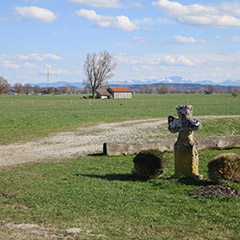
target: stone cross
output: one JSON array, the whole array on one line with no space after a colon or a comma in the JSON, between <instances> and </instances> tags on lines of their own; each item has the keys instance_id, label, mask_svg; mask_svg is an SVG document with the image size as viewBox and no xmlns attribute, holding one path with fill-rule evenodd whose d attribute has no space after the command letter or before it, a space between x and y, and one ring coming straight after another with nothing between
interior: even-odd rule
<instances>
[{"instance_id":1,"label":"stone cross","mask_svg":"<svg viewBox=\"0 0 240 240\"><path fill-rule=\"evenodd\" d=\"M198 130L202 125L200 121L192 118L193 107L190 105L180 105L176 107L179 118L175 118L172 116L168 116L168 127L169 131L174 133L179 132L178 138L174 146L174 150L175 172L175 176L178 177L182 175L186 177L195 177L200 178L199 174L198 165L199 165L197 143L193 137L193 131Z\"/></svg>"}]
</instances>

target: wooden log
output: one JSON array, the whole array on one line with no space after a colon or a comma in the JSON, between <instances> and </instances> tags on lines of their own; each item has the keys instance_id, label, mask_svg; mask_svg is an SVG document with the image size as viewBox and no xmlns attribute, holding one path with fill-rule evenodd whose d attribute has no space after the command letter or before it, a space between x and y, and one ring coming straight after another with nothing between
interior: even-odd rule
<instances>
[{"instance_id":1,"label":"wooden log","mask_svg":"<svg viewBox=\"0 0 240 240\"><path fill-rule=\"evenodd\" d=\"M174 143L176 142L176 139L172 138L163 138L165 139L154 140L156 141L140 142L125 143L121 142L114 142L104 143L103 146L103 153L110 156L119 155L135 154L141 151L141 150L152 149L158 149L162 151L166 151L173 152ZM198 148L199 150L208 149L217 149L221 150L223 149L240 148L240 135L236 135L234 136L219 136L199 138L195 138L198 144Z\"/></svg>"}]
</instances>

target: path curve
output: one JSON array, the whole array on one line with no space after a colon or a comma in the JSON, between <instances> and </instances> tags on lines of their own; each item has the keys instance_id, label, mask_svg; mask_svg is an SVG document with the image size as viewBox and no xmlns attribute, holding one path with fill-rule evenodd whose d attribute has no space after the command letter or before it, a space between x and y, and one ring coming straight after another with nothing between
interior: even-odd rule
<instances>
[{"instance_id":1,"label":"path curve","mask_svg":"<svg viewBox=\"0 0 240 240\"><path fill-rule=\"evenodd\" d=\"M89 154L100 153L102 152L103 144L105 142L119 141L120 142L130 142L157 138L167 136L169 135L167 128L161 126L167 122L166 118L157 118L153 119L136 120L113 123L102 123L92 127L86 128L78 128L71 132L62 132L49 137L47 137L33 141L24 143L18 143L6 145L0 145L0 167L7 166L29 162L39 162L47 160L54 160L71 159ZM240 115L234 115L232 116L199 116L195 118L202 119L227 118L240 118Z\"/></svg>"}]
</instances>

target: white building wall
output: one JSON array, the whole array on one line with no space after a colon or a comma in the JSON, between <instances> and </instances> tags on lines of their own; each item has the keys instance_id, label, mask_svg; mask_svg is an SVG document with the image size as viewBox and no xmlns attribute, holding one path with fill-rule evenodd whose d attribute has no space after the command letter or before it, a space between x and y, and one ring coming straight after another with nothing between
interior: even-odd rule
<instances>
[{"instance_id":1,"label":"white building wall","mask_svg":"<svg viewBox=\"0 0 240 240\"><path fill-rule=\"evenodd\" d=\"M10 95L16 95L18 94L14 91L9 90L7 94Z\"/></svg>"},{"instance_id":2,"label":"white building wall","mask_svg":"<svg viewBox=\"0 0 240 240\"><path fill-rule=\"evenodd\" d=\"M119 98L132 98L132 93L127 93L129 92L123 93L125 92L120 93L122 92L116 92L118 93L114 93L114 98L118 99Z\"/></svg>"}]
</instances>

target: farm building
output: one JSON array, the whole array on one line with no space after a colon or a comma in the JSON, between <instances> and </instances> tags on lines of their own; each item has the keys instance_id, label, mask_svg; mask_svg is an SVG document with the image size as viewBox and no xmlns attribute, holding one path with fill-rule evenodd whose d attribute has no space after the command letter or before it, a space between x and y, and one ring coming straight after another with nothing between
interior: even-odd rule
<instances>
[{"instance_id":1,"label":"farm building","mask_svg":"<svg viewBox=\"0 0 240 240\"><path fill-rule=\"evenodd\" d=\"M105 99L109 99L113 97L111 93L109 91L105 90L98 90L96 93L96 97L98 98Z\"/></svg>"},{"instance_id":2,"label":"farm building","mask_svg":"<svg viewBox=\"0 0 240 240\"><path fill-rule=\"evenodd\" d=\"M132 98L132 91L127 87L109 87L107 90L108 92L112 94L113 98Z\"/></svg>"},{"instance_id":3,"label":"farm building","mask_svg":"<svg viewBox=\"0 0 240 240\"><path fill-rule=\"evenodd\" d=\"M9 89L7 94L10 95L17 95L17 91L16 90L11 88L12 89Z\"/></svg>"},{"instance_id":4,"label":"farm building","mask_svg":"<svg viewBox=\"0 0 240 240\"><path fill-rule=\"evenodd\" d=\"M105 90L98 90L96 93L96 97L99 98L104 99L117 98L132 98L132 96L133 92L127 87L110 87Z\"/></svg>"}]
</instances>

